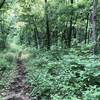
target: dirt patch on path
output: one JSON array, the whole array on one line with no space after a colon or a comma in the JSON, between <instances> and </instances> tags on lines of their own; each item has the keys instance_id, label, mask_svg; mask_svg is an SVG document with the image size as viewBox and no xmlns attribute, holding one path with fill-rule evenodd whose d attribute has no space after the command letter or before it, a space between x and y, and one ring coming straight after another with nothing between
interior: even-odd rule
<instances>
[{"instance_id":1,"label":"dirt patch on path","mask_svg":"<svg viewBox=\"0 0 100 100\"><path fill-rule=\"evenodd\" d=\"M30 88L27 84L26 86L25 77L25 67L23 63L23 60L21 58L21 54L20 57L17 58L16 63L17 64L16 67L17 75L16 76L10 84L9 87L9 89L8 89L6 97L5 96L4 100L31 100L31 98L27 95L30 90Z\"/></svg>"}]
</instances>

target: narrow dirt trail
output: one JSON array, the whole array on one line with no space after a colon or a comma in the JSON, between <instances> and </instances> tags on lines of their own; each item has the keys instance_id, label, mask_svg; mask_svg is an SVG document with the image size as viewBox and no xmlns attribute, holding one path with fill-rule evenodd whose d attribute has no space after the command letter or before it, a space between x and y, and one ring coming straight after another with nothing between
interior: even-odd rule
<instances>
[{"instance_id":1,"label":"narrow dirt trail","mask_svg":"<svg viewBox=\"0 0 100 100\"><path fill-rule=\"evenodd\" d=\"M25 78L25 67L23 63L23 60L21 58L21 54L20 57L17 58L16 63L17 64L16 67L17 75L16 76L10 84L9 87L9 89L8 89L6 97L5 96L4 100L31 100L29 96L27 94L30 90L29 86L26 85Z\"/></svg>"}]
</instances>

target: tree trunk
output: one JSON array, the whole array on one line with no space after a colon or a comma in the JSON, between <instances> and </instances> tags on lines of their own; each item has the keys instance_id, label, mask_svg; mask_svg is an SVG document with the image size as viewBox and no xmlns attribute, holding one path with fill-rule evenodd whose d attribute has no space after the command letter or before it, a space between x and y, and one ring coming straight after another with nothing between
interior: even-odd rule
<instances>
[{"instance_id":1,"label":"tree trunk","mask_svg":"<svg viewBox=\"0 0 100 100\"><path fill-rule=\"evenodd\" d=\"M63 32L62 33L61 41L62 45L61 43L62 48L66 48L67 44L67 35L68 31L67 33L68 25L68 20L65 24L65 28Z\"/></svg>"},{"instance_id":2,"label":"tree trunk","mask_svg":"<svg viewBox=\"0 0 100 100\"><path fill-rule=\"evenodd\" d=\"M1 19L1 27L0 25L1 29L1 33L0 37L1 35L0 45L0 49L4 50L6 47L6 41L7 35L4 31L4 27L3 23L4 25L3 21L5 20ZM2 8L5 2L5 0L1 0L3 1L0 0L0 9ZM2 11L1 13L3 13Z\"/></svg>"},{"instance_id":3,"label":"tree trunk","mask_svg":"<svg viewBox=\"0 0 100 100\"><path fill-rule=\"evenodd\" d=\"M39 33L36 23L35 19L36 20L34 17L33 22L34 28L33 32L34 30L34 34L35 46L38 50L40 46L39 42L39 40L38 36L39 38ZM31 20L32 20L32 19L31 18Z\"/></svg>"},{"instance_id":4,"label":"tree trunk","mask_svg":"<svg viewBox=\"0 0 100 100\"><path fill-rule=\"evenodd\" d=\"M89 12L87 15L87 19L86 28L85 39L85 45L87 42L88 32L88 28L89 16Z\"/></svg>"},{"instance_id":5,"label":"tree trunk","mask_svg":"<svg viewBox=\"0 0 100 100\"><path fill-rule=\"evenodd\" d=\"M93 48L93 54L96 54L96 12L97 4L97 0L93 0L93 6L92 19L92 36Z\"/></svg>"},{"instance_id":6,"label":"tree trunk","mask_svg":"<svg viewBox=\"0 0 100 100\"><path fill-rule=\"evenodd\" d=\"M72 34L73 28L72 29L73 20L72 22L73 18L73 10L72 8L71 14L70 23L70 27L68 37L68 46L70 49L71 45ZM71 0L71 4L73 5L73 0Z\"/></svg>"},{"instance_id":7,"label":"tree trunk","mask_svg":"<svg viewBox=\"0 0 100 100\"><path fill-rule=\"evenodd\" d=\"M51 37L50 33L49 24L48 11L48 7L47 2L48 4L47 0L45 0L45 11L46 23L46 44L48 51L50 48L50 35Z\"/></svg>"},{"instance_id":8,"label":"tree trunk","mask_svg":"<svg viewBox=\"0 0 100 100\"><path fill-rule=\"evenodd\" d=\"M4 4L6 0L1 0L3 1L0 0L0 10Z\"/></svg>"},{"instance_id":9,"label":"tree trunk","mask_svg":"<svg viewBox=\"0 0 100 100\"><path fill-rule=\"evenodd\" d=\"M39 44L38 35L38 31L36 27L34 29L34 33L35 45L38 50L39 48Z\"/></svg>"}]
</instances>

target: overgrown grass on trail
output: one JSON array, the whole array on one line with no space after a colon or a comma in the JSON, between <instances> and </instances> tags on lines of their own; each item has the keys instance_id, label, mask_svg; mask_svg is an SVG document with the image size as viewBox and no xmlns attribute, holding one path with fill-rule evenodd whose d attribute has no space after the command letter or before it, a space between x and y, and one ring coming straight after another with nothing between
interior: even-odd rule
<instances>
[{"instance_id":1,"label":"overgrown grass on trail","mask_svg":"<svg viewBox=\"0 0 100 100\"><path fill-rule=\"evenodd\" d=\"M42 100L49 100L50 97L51 99L52 100L100 100L100 59L98 59L99 55L97 56L92 56L92 54L88 53L89 50L85 48L80 51L80 48L79 50L71 49L70 51L62 50L56 50L46 51L46 52L37 50L29 49L29 51L31 54L30 58L27 59L26 64L27 80L28 84L30 84L32 88L31 95L33 99L33 100L38 97L39 98Z\"/></svg>"},{"instance_id":2,"label":"overgrown grass on trail","mask_svg":"<svg viewBox=\"0 0 100 100\"><path fill-rule=\"evenodd\" d=\"M18 45L12 43L8 48L3 51L0 51L1 52L0 55L0 100L2 100L2 99L6 94L7 89L9 88L9 84L13 79L16 75L16 63L15 65L16 61L16 57L21 48L19 45L19 49L18 47L17 49Z\"/></svg>"},{"instance_id":3,"label":"overgrown grass on trail","mask_svg":"<svg viewBox=\"0 0 100 100\"><path fill-rule=\"evenodd\" d=\"M9 52L9 53L5 51L2 53L0 53L0 100L3 100L1 99L5 94L7 89L10 82L16 74L15 69L14 56L14 54Z\"/></svg>"}]
</instances>

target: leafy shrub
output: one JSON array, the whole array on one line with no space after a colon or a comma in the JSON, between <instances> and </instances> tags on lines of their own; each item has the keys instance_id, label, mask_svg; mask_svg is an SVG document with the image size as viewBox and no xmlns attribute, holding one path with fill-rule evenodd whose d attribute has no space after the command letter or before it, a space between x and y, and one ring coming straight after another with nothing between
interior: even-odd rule
<instances>
[{"instance_id":1,"label":"leafy shrub","mask_svg":"<svg viewBox=\"0 0 100 100\"><path fill-rule=\"evenodd\" d=\"M8 57L6 55L6 51L4 54L0 54L0 90L1 92L3 88L4 90L7 86L10 80L11 74L13 72L11 72L13 69L12 64L14 63L12 62L13 63L9 62L12 61L7 59ZM6 57L5 58L5 56L6 56Z\"/></svg>"},{"instance_id":2,"label":"leafy shrub","mask_svg":"<svg viewBox=\"0 0 100 100\"><path fill-rule=\"evenodd\" d=\"M5 54L4 57L8 62L13 62L13 61L15 57L14 53L11 53L9 52Z\"/></svg>"},{"instance_id":3,"label":"leafy shrub","mask_svg":"<svg viewBox=\"0 0 100 100\"><path fill-rule=\"evenodd\" d=\"M4 71L9 68L9 64L6 59L2 59L1 57L0 62L0 71Z\"/></svg>"},{"instance_id":4,"label":"leafy shrub","mask_svg":"<svg viewBox=\"0 0 100 100\"><path fill-rule=\"evenodd\" d=\"M72 50L69 51L69 53L67 53L64 51L58 51L52 50L47 52L37 51L37 55L33 57L34 56L29 57L31 58L27 60L26 66L29 66L27 67L26 68L27 73L28 71L26 78L27 76L27 81L31 86L32 87L31 96L34 98L38 97L42 99L40 100L48 100L48 98L51 98L51 100L91 100L99 100L99 94L98 90L100 86L99 83L100 79L100 72L98 69L100 65L100 61L98 60L94 60L93 56L86 54L88 55L78 55L74 53L78 51L76 51L72 53ZM94 87L95 87L95 91L91 88ZM87 95L92 94L89 96ZM91 92L92 90L93 92L93 93ZM97 57L96 55L95 58ZM96 93L98 94L95 94Z\"/></svg>"}]
</instances>

